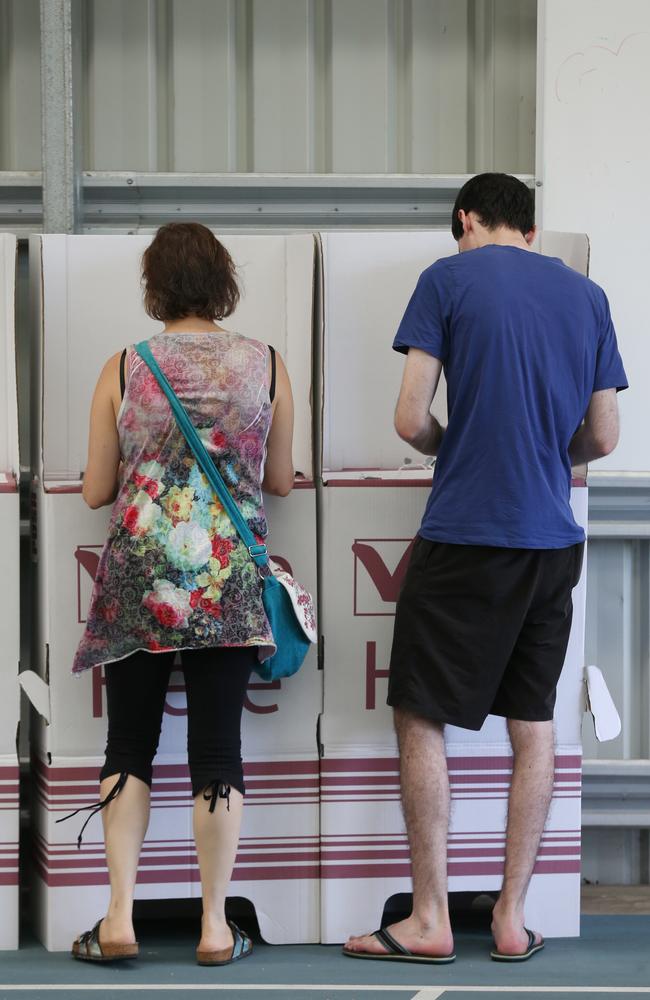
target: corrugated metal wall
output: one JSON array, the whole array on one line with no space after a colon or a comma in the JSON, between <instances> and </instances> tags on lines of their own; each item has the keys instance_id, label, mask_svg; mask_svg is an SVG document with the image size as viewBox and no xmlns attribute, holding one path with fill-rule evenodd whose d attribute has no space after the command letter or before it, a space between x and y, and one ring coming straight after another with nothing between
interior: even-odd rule
<instances>
[{"instance_id":1,"label":"corrugated metal wall","mask_svg":"<svg viewBox=\"0 0 650 1000\"><path fill-rule=\"evenodd\" d=\"M40 17L38 0L0 0L0 170L20 171L41 169L40 68Z\"/></svg>"},{"instance_id":2,"label":"corrugated metal wall","mask_svg":"<svg viewBox=\"0 0 650 1000\"><path fill-rule=\"evenodd\" d=\"M84 59L83 115L85 169L197 172L400 173L462 173L493 168L532 174L534 165L536 58L536 0L109 0L85 0L82 44ZM38 0L0 0L0 84L3 96L0 114L0 170L39 169L39 127Z\"/></svg>"}]
</instances>

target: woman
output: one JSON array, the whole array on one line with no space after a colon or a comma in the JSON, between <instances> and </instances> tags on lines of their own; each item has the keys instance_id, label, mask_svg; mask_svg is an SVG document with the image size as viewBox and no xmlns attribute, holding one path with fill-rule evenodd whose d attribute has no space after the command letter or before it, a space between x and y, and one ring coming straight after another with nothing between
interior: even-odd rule
<instances>
[{"instance_id":1,"label":"woman","mask_svg":"<svg viewBox=\"0 0 650 1000\"><path fill-rule=\"evenodd\" d=\"M187 694L189 762L194 802L194 830L203 897L202 932L196 955L200 964L224 964L250 955L251 941L225 918L224 905L238 844L244 790L240 740L241 716L247 685L260 649L274 642L263 607L257 569L195 460L153 375L132 347L110 358L99 379L92 404L88 461L83 480L83 498L92 509L114 503L107 539L96 577L86 628L73 664L74 673L105 664L108 719L106 761L101 773L101 807L110 880L110 902L106 916L73 943L73 956L101 962L138 955L131 912L139 855L148 824L152 765L159 738L165 695L176 652L180 650ZM284 496L291 491L294 475L292 462L293 400L285 365L267 345L225 330L216 323L232 313L239 299L233 261L214 235L201 224L183 223L162 226L143 256L144 305L148 314L165 325L149 342L154 355L202 437L254 534L261 540L268 533L261 490Z\"/></svg>"}]
</instances>

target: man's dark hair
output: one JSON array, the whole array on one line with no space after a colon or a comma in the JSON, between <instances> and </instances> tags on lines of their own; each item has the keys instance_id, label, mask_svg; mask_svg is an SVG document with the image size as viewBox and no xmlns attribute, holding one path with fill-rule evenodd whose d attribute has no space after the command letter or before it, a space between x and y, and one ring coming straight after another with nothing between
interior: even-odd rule
<instances>
[{"instance_id":1,"label":"man's dark hair","mask_svg":"<svg viewBox=\"0 0 650 1000\"><path fill-rule=\"evenodd\" d=\"M502 225L526 235L534 226L534 194L523 182L512 176L502 173L482 173L471 178L460 190L453 209L451 227L454 238L459 241L463 234L463 228L458 216L459 210L475 212L483 226L492 230Z\"/></svg>"}]
</instances>

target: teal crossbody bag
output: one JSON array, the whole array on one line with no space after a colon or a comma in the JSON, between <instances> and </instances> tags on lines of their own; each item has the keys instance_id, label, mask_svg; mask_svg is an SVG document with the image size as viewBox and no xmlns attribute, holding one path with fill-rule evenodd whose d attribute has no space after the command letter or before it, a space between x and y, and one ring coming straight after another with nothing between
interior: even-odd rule
<instances>
[{"instance_id":1,"label":"teal crossbody bag","mask_svg":"<svg viewBox=\"0 0 650 1000\"><path fill-rule=\"evenodd\" d=\"M266 545L257 542L191 420L155 359L146 340L135 345L135 350L150 369L168 400L175 419L198 463L224 508L258 569L262 587L262 599L276 646L276 652L262 661L255 671L265 680L270 681L293 675L303 663L311 643L317 640L313 600L306 590L270 560Z\"/></svg>"}]
</instances>

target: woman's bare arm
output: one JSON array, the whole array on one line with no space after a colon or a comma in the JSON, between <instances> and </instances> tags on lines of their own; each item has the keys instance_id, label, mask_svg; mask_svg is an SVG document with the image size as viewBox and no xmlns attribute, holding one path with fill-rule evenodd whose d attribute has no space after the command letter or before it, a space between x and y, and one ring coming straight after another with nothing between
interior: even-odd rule
<instances>
[{"instance_id":1,"label":"woman's bare arm","mask_svg":"<svg viewBox=\"0 0 650 1000\"><path fill-rule=\"evenodd\" d=\"M291 491L294 481L294 471L292 453L294 410L292 391L286 367L280 355L276 353L276 389L271 426L267 440L267 453L262 487L265 492L285 497Z\"/></svg>"},{"instance_id":2,"label":"woman's bare arm","mask_svg":"<svg viewBox=\"0 0 650 1000\"><path fill-rule=\"evenodd\" d=\"M83 478L82 494L88 506L94 509L113 503L117 495L120 452L117 428L117 413L120 405L119 378L120 352L111 357L106 363L97 383L91 407L88 458Z\"/></svg>"}]
</instances>

